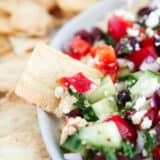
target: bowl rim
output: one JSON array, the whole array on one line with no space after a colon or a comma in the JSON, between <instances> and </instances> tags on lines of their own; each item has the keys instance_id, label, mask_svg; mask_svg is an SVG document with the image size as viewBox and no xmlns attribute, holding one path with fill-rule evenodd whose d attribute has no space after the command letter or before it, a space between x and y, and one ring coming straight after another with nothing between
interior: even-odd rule
<instances>
[{"instance_id":1,"label":"bowl rim","mask_svg":"<svg viewBox=\"0 0 160 160\"><path fill-rule=\"evenodd\" d=\"M106 7L112 6L112 9L111 7L110 11L115 9L119 7L124 4L122 1L113 0L109 1L108 0L98 1L97 3L81 13L65 24L57 33L53 40L50 44L50 46L55 48L56 49L61 49L62 45L67 42L72 38L74 33L79 29L84 28L91 26L92 26L105 16L105 11L107 15ZM47 113L40 108L38 107L37 109L38 121L43 141L49 154L52 159L57 160L62 160L64 159L61 152L59 148L59 146L55 138L57 138L57 134L56 137L52 133L56 132L55 131L55 124L53 127L53 120L55 123L56 119L53 119L53 115L52 117ZM85 20L89 20L90 22L89 24L85 25L83 25L83 21ZM99 11L102 11L100 13L95 15L94 13L97 11L101 10ZM91 15L93 15L94 14L94 17L91 21ZM73 28L73 30L72 31L69 29ZM76 24L78 23L79 25ZM65 37L64 35L65 32Z\"/></svg>"}]
</instances>

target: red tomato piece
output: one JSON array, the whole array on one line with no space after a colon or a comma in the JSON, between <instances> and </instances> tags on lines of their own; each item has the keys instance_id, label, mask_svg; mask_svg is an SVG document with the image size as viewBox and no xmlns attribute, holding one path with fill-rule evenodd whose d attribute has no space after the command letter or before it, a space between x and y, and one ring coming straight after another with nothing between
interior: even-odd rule
<instances>
[{"instance_id":1,"label":"red tomato piece","mask_svg":"<svg viewBox=\"0 0 160 160\"><path fill-rule=\"evenodd\" d=\"M131 27L132 27L133 23L132 21L125 19L122 17L114 15L114 16L109 19L108 24L108 32L115 40L119 41L122 37L126 35L127 31L128 28Z\"/></svg>"},{"instance_id":2,"label":"red tomato piece","mask_svg":"<svg viewBox=\"0 0 160 160\"><path fill-rule=\"evenodd\" d=\"M117 59L116 54L112 46L102 45L104 46L99 46L95 48L92 49L91 53L92 55L95 59L95 68L96 68L102 72L102 73L106 75L107 74L109 74L114 82L115 78L116 80L118 70L119 66L118 68L118 63Z\"/></svg>"},{"instance_id":3,"label":"red tomato piece","mask_svg":"<svg viewBox=\"0 0 160 160\"><path fill-rule=\"evenodd\" d=\"M80 60L81 59L81 55L78 54L71 51L66 52L64 53L71 57L77 60Z\"/></svg>"},{"instance_id":4,"label":"red tomato piece","mask_svg":"<svg viewBox=\"0 0 160 160\"><path fill-rule=\"evenodd\" d=\"M91 44L84 40L78 36L79 37L75 37L72 41L70 45L69 52L67 54L73 58L77 59L81 59L83 57L87 55L92 47Z\"/></svg>"},{"instance_id":5,"label":"red tomato piece","mask_svg":"<svg viewBox=\"0 0 160 160\"><path fill-rule=\"evenodd\" d=\"M153 46L150 46L143 48L139 50L127 55L126 58L133 62L135 65L135 67L139 68L139 67L145 59L149 56L150 56L154 59L156 59L158 57L154 47Z\"/></svg>"},{"instance_id":6,"label":"red tomato piece","mask_svg":"<svg viewBox=\"0 0 160 160\"><path fill-rule=\"evenodd\" d=\"M154 46L154 40L151 36L150 38L146 38L141 41L141 43L142 47L153 46Z\"/></svg>"},{"instance_id":7,"label":"red tomato piece","mask_svg":"<svg viewBox=\"0 0 160 160\"><path fill-rule=\"evenodd\" d=\"M91 89L91 84L92 86L93 82L87 78L80 72L80 73L74 75L70 77L64 77L60 78L58 82L61 83L59 84L65 87L73 89L72 88L72 87L79 93L84 93Z\"/></svg>"},{"instance_id":8,"label":"red tomato piece","mask_svg":"<svg viewBox=\"0 0 160 160\"><path fill-rule=\"evenodd\" d=\"M121 135L124 140L128 140L133 143L135 143L136 139L136 135L137 137L135 129L126 121L123 119L118 115L113 115L115 116L111 116L111 117L106 119L105 122L111 121L115 123Z\"/></svg>"},{"instance_id":9,"label":"red tomato piece","mask_svg":"<svg viewBox=\"0 0 160 160\"><path fill-rule=\"evenodd\" d=\"M152 127L153 127L158 123L159 119L159 109L156 107L152 107L154 108L149 109L145 115L144 116L144 117L148 117L151 121L152 119Z\"/></svg>"},{"instance_id":10,"label":"red tomato piece","mask_svg":"<svg viewBox=\"0 0 160 160\"><path fill-rule=\"evenodd\" d=\"M153 156L155 159L156 160L160 160L160 147L155 147L153 150Z\"/></svg>"},{"instance_id":11,"label":"red tomato piece","mask_svg":"<svg viewBox=\"0 0 160 160\"><path fill-rule=\"evenodd\" d=\"M140 28L139 31L140 33L145 34L146 33L146 29L144 28Z\"/></svg>"}]
</instances>

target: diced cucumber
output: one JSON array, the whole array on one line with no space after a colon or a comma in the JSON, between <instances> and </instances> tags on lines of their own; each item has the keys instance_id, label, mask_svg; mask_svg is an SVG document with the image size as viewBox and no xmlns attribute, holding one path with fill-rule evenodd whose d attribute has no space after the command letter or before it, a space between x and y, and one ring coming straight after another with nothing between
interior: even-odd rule
<instances>
[{"instance_id":1,"label":"diced cucumber","mask_svg":"<svg viewBox=\"0 0 160 160\"><path fill-rule=\"evenodd\" d=\"M94 111L99 119L105 118L105 117L110 115L118 111L118 109L114 98L112 97L108 97L110 98L106 98L99 101L93 104L92 103L92 107Z\"/></svg>"},{"instance_id":2,"label":"diced cucumber","mask_svg":"<svg viewBox=\"0 0 160 160\"><path fill-rule=\"evenodd\" d=\"M96 124L95 124L91 126L85 127L87 128L82 128L79 133L80 138L82 141L90 146L103 151L115 150L119 148L121 144L121 136L119 132L117 127L116 126L113 122L104 122L106 123Z\"/></svg>"},{"instance_id":3,"label":"diced cucumber","mask_svg":"<svg viewBox=\"0 0 160 160\"><path fill-rule=\"evenodd\" d=\"M131 95L135 97L136 96L143 96L148 97L153 95L151 94L155 93L153 92L160 87L160 74L155 73L151 71L146 71L139 79L130 89Z\"/></svg>"},{"instance_id":4,"label":"diced cucumber","mask_svg":"<svg viewBox=\"0 0 160 160\"><path fill-rule=\"evenodd\" d=\"M110 77L111 76L107 76L103 77L101 81L101 85L105 84L109 82L113 82L112 81Z\"/></svg>"},{"instance_id":5,"label":"diced cucumber","mask_svg":"<svg viewBox=\"0 0 160 160\"><path fill-rule=\"evenodd\" d=\"M133 72L135 73L128 74L119 78L120 81L124 81L133 80L138 80L143 74L144 76L144 72L140 71L136 72Z\"/></svg>"},{"instance_id":6,"label":"diced cucumber","mask_svg":"<svg viewBox=\"0 0 160 160\"><path fill-rule=\"evenodd\" d=\"M72 152L76 152L83 153L85 148L84 147L84 146L81 142L80 138L79 137L79 133L77 133L73 135L68 138L65 143L61 145L61 148L66 151Z\"/></svg>"},{"instance_id":7,"label":"diced cucumber","mask_svg":"<svg viewBox=\"0 0 160 160\"><path fill-rule=\"evenodd\" d=\"M109 76L107 77L106 78L102 80L102 86L101 84L100 88L98 88L89 92L87 96L88 96L89 102L93 103L98 101L109 96L111 96L115 95L116 91L115 87L112 81Z\"/></svg>"},{"instance_id":8,"label":"diced cucumber","mask_svg":"<svg viewBox=\"0 0 160 160\"><path fill-rule=\"evenodd\" d=\"M142 71L138 71L131 74L137 79L138 79L145 73Z\"/></svg>"}]
</instances>

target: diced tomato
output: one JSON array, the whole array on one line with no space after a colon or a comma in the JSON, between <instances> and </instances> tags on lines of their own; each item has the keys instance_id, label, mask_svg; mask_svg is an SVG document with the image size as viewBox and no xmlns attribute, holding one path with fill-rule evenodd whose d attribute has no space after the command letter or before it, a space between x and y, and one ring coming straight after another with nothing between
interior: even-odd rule
<instances>
[{"instance_id":1,"label":"diced tomato","mask_svg":"<svg viewBox=\"0 0 160 160\"><path fill-rule=\"evenodd\" d=\"M153 150L153 156L155 159L156 160L160 160L160 147L155 147Z\"/></svg>"},{"instance_id":2,"label":"diced tomato","mask_svg":"<svg viewBox=\"0 0 160 160\"><path fill-rule=\"evenodd\" d=\"M130 125L132 124L130 124L119 116L120 115L115 115L113 116L112 116L106 119L105 122L111 121L115 123L121 135L124 140L128 140L133 143L135 143L136 139L136 135L137 137L135 129Z\"/></svg>"},{"instance_id":3,"label":"diced tomato","mask_svg":"<svg viewBox=\"0 0 160 160\"><path fill-rule=\"evenodd\" d=\"M64 53L71 57L77 60L80 60L81 59L81 55L73 52L71 51L66 52Z\"/></svg>"},{"instance_id":4,"label":"diced tomato","mask_svg":"<svg viewBox=\"0 0 160 160\"><path fill-rule=\"evenodd\" d=\"M144 28L140 28L139 31L140 33L145 34L146 33L146 29Z\"/></svg>"},{"instance_id":5,"label":"diced tomato","mask_svg":"<svg viewBox=\"0 0 160 160\"><path fill-rule=\"evenodd\" d=\"M92 49L91 53L92 55L95 59L95 68L96 68L102 72L102 73L106 75L107 74L109 74L114 82L115 78L116 80L118 69L118 63L117 59L116 54L112 46L104 45L100 46L99 46Z\"/></svg>"},{"instance_id":6,"label":"diced tomato","mask_svg":"<svg viewBox=\"0 0 160 160\"><path fill-rule=\"evenodd\" d=\"M139 67L145 59L149 56L150 56L155 59L157 58L157 54L154 47L153 46L150 46L143 48L139 50L127 55L126 58L133 62L135 65L135 67L139 68Z\"/></svg>"},{"instance_id":7,"label":"diced tomato","mask_svg":"<svg viewBox=\"0 0 160 160\"><path fill-rule=\"evenodd\" d=\"M152 126L150 127L153 127L158 123L159 119L159 109L156 107L152 107L154 108L149 109L145 115L144 116L144 117L148 117L152 122Z\"/></svg>"},{"instance_id":8,"label":"diced tomato","mask_svg":"<svg viewBox=\"0 0 160 160\"><path fill-rule=\"evenodd\" d=\"M132 21L125 19L122 17L114 15L114 16L109 19L108 24L108 32L115 40L119 41L122 37L126 35L127 31L128 28L131 27L132 27L133 23Z\"/></svg>"},{"instance_id":9,"label":"diced tomato","mask_svg":"<svg viewBox=\"0 0 160 160\"><path fill-rule=\"evenodd\" d=\"M80 93L84 93L91 89L91 84L92 86L93 82L87 78L80 72L80 73L74 75L70 77L64 77L60 78L58 82L59 82L59 84L65 87L69 88L74 89L78 92Z\"/></svg>"},{"instance_id":10,"label":"diced tomato","mask_svg":"<svg viewBox=\"0 0 160 160\"><path fill-rule=\"evenodd\" d=\"M75 37L72 41L69 48L69 52L67 54L73 58L77 59L81 59L82 57L87 55L92 47L91 44L84 40L78 36L79 37Z\"/></svg>"},{"instance_id":11,"label":"diced tomato","mask_svg":"<svg viewBox=\"0 0 160 160\"><path fill-rule=\"evenodd\" d=\"M141 43L142 47L154 46L154 38L150 37L148 38L146 38L141 41Z\"/></svg>"}]
</instances>

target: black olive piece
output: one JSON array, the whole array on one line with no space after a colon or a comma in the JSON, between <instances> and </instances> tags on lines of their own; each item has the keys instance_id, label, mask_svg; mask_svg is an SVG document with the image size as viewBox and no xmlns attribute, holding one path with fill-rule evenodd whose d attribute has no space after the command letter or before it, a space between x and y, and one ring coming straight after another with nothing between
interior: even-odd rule
<instances>
[{"instance_id":1,"label":"black olive piece","mask_svg":"<svg viewBox=\"0 0 160 160\"><path fill-rule=\"evenodd\" d=\"M124 106L125 106L126 102L131 101L130 93L128 91L124 90L123 90L119 92L117 96L117 105L121 107Z\"/></svg>"},{"instance_id":2,"label":"black olive piece","mask_svg":"<svg viewBox=\"0 0 160 160\"><path fill-rule=\"evenodd\" d=\"M153 8L152 8L148 6L142 8L138 11L137 15L140 17L144 17L142 16L149 15L153 10Z\"/></svg>"},{"instance_id":3,"label":"black olive piece","mask_svg":"<svg viewBox=\"0 0 160 160\"><path fill-rule=\"evenodd\" d=\"M160 87L159 89L155 91L153 98L155 106L160 108Z\"/></svg>"},{"instance_id":4,"label":"black olive piece","mask_svg":"<svg viewBox=\"0 0 160 160\"><path fill-rule=\"evenodd\" d=\"M73 109L68 115L68 117L75 117L83 115L82 114L82 113L81 109L77 108L75 109Z\"/></svg>"},{"instance_id":5,"label":"black olive piece","mask_svg":"<svg viewBox=\"0 0 160 160\"><path fill-rule=\"evenodd\" d=\"M129 52L133 52L139 49L140 48L140 44L138 40L134 37L126 37L122 38L117 44L116 43L115 50L118 55L118 56L122 56L131 53Z\"/></svg>"},{"instance_id":6,"label":"black olive piece","mask_svg":"<svg viewBox=\"0 0 160 160\"><path fill-rule=\"evenodd\" d=\"M92 34L87 31L83 29L78 31L75 33L75 36L79 36L80 37L84 40L85 40L91 44L95 43L94 42L94 37L92 37Z\"/></svg>"},{"instance_id":7,"label":"black olive piece","mask_svg":"<svg viewBox=\"0 0 160 160\"><path fill-rule=\"evenodd\" d=\"M97 27L93 27L95 28L92 28L91 32L92 38L93 36L94 41L102 40L104 35L103 31L99 28Z\"/></svg>"}]
</instances>

